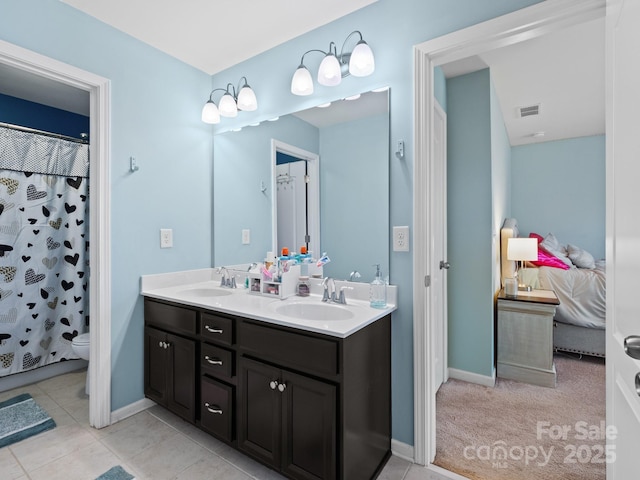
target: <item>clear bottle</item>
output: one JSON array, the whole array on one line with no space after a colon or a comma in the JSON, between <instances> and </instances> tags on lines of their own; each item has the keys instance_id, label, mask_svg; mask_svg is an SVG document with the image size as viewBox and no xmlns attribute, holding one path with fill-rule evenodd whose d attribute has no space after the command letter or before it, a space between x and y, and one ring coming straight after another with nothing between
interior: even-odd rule
<instances>
[{"instance_id":1,"label":"clear bottle","mask_svg":"<svg viewBox=\"0 0 640 480\"><path fill-rule=\"evenodd\" d=\"M296 295L300 296L305 297L310 295L310 286L309 277L307 276L300 276L297 284L296 291Z\"/></svg>"},{"instance_id":2,"label":"clear bottle","mask_svg":"<svg viewBox=\"0 0 640 480\"><path fill-rule=\"evenodd\" d=\"M376 268L377 267L375 279L370 283L370 306L374 308L379 308L381 309L386 308L387 303L386 290L387 286L382 276L380 268L380 264L375 264Z\"/></svg>"}]
</instances>

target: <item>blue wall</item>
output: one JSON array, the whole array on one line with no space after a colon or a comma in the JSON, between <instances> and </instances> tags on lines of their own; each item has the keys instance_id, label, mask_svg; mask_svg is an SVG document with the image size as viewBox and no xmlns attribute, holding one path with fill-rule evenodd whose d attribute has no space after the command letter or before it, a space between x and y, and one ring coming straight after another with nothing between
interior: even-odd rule
<instances>
[{"instance_id":1,"label":"blue wall","mask_svg":"<svg viewBox=\"0 0 640 480\"><path fill-rule=\"evenodd\" d=\"M6 95L0 94L0 122L2 122L68 136L75 138L81 138L81 133L89 134L89 117L47 106L29 101ZM89 100L87 96L87 106Z\"/></svg>"},{"instance_id":2,"label":"blue wall","mask_svg":"<svg viewBox=\"0 0 640 480\"><path fill-rule=\"evenodd\" d=\"M600 135L512 147L512 214L518 221L523 234L534 232L545 235L551 232L564 244L571 243L590 252L597 259L605 257L605 136Z\"/></svg>"},{"instance_id":3,"label":"blue wall","mask_svg":"<svg viewBox=\"0 0 640 480\"><path fill-rule=\"evenodd\" d=\"M201 109L213 86L220 86L246 75L259 98L260 109L237 118L240 123L262 120L384 85L392 87L390 141L405 140L405 159L390 158L390 225L413 225L413 45L539 2L535 0L460 0L454 4L446 0L382 0L211 77L172 58L56 0L3 0L0 30L1 39L111 79L112 91L111 145L112 245L112 363L112 405L115 410L142 398L143 359L142 354L143 311L139 291L139 275L210 266L212 242L211 167L212 138L210 128L200 122ZM399 308L393 317L392 366L393 438L413 445L413 419L412 254L390 252L391 282L399 286ZM302 98L289 94L290 80L301 54L308 49L325 47L328 41L342 41L353 29L359 29L376 54L377 70L372 76L358 79L349 76L338 88L318 87L315 95ZM175 248L160 250L158 229L173 227ZM130 175L127 166L132 155L137 157L141 171Z\"/></svg>"},{"instance_id":4,"label":"blue wall","mask_svg":"<svg viewBox=\"0 0 640 480\"><path fill-rule=\"evenodd\" d=\"M492 255L492 159L491 122L486 120L491 118L490 78L489 69L449 79L447 83L447 149L448 155L447 174L448 260L452 266L448 273L448 351L449 367L488 376L493 374L493 295L491 289Z\"/></svg>"}]
</instances>

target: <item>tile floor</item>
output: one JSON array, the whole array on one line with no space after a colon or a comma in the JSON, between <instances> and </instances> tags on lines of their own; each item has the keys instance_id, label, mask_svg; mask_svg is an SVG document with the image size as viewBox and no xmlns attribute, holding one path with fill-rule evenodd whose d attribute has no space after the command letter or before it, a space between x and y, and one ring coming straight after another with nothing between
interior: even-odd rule
<instances>
[{"instance_id":1,"label":"tile floor","mask_svg":"<svg viewBox=\"0 0 640 480\"><path fill-rule=\"evenodd\" d=\"M84 391L86 371L78 371L45 380L31 385L0 393L0 402L21 393L29 393L50 414L57 424L56 428L4 448L0 449L0 477L4 480L41 480L92 480L116 465L120 465L139 480L161 480L165 479L186 480L211 479L238 480L277 480L285 478L257 463L160 407L156 406L100 430L89 427L88 420L89 403ZM379 480L434 480L444 477L393 455L380 475Z\"/></svg>"}]
</instances>

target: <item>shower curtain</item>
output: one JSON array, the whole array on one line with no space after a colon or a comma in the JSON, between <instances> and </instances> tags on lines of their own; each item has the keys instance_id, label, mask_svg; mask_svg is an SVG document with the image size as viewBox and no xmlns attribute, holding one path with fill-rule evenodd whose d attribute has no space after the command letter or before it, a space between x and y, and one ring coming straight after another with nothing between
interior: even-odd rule
<instances>
[{"instance_id":1,"label":"shower curtain","mask_svg":"<svg viewBox=\"0 0 640 480\"><path fill-rule=\"evenodd\" d=\"M71 347L72 338L87 330L89 310L89 279L88 178L89 172L88 145L8 128L0 127L0 376L21 372L64 360L77 358Z\"/></svg>"}]
</instances>

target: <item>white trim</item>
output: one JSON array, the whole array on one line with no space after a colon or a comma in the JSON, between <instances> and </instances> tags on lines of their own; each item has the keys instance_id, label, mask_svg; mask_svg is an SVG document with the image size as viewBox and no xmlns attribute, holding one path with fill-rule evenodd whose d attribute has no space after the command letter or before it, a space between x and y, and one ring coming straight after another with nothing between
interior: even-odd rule
<instances>
[{"instance_id":1,"label":"white trim","mask_svg":"<svg viewBox=\"0 0 640 480\"><path fill-rule=\"evenodd\" d=\"M448 373L449 378L485 386L490 387L494 387L496 382L496 372L494 368L491 376L482 375L475 373L457 369L449 368Z\"/></svg>"},{"instance_id":2,"label":"white trim","mask_svg":"<svg viewBox=\"0 0 640 480\"><path fill-rule=\"evenodd\" d=\"M110 424L116 423L127 418L150 408L156 404L155 402L147 398L142 399L132 403L112 412L111 413Z\"/></svg>"},{"instance_id":3,"label":"white trim","mask_svg":"<svg viewBox=\"0 0 640 480\"><path fill-rule=\"evenodd\" d=\"M90 314L92 321L90 359L90 424L98 429L110 423L111 373L111 285L110 236L110 136L109 132L110 104L110 80L12 44L0 40L0 62L30 73L89 92L90 96L90 159L91 163L90 184L90 269L91 273L90 290Z\"/></svg>"},{"instance_id":4,"label":"white trim","mask_svg":"<svg viewBox=\"0 0 640 480\"><path fill-rule=\"evenodd\" d=\"M278 256L277 247L277 207L276 180L277 176L276 167L276 157L278 151L307 161L308 173L310 177L310 181L307 185L308 199L308 233L310 237L309 248L309 252L314 252L318 257L321 255L320 244L320 191L319 187L320 175L319 163L320 159L319 155L275 139L271 139L272 161L272 242L272 248L274 253Z\"/></svg>"},{"instance_id":5,"label":"white trim","mask_svg":"<svg viewBox=\"0 0 640 480\"><path fill-rule=\"evenodd\" d=\"M401 458L410 462L414 462L414 450L413 446L397 440L393 439L391 441L391 451L393 455Z\"/></svg>"},{"instance_id":6,"label":"white trim","mask_svg":"<svg viewBox=\"0 0 640 480\"><path fill-rule=\"evenodd\" d=\"M605 16L605 0L548 0L532 6L456 32L414 46L414 138L415 144L414 177L414 284L413 292L414 334L414 443L416 464L430 464L435 456L435 397L429 364L433 348L427 326L433 324L425 309L427 290L424 286L424 277L430 274L430 235L428 229L431 220L429 214L431 204L428 173L432 163L432 121L434 96L433 69L439 65L532 38L601 17Z\"/></svg>"},{"instance_id":7,"label":"white trim","mask_svg":"<svg viewBox=\"0 0 640 480\"><path fill-rule=\"evenodd\" d=\"M425 469L429 472L427 478L429 480L469 480L468 477L465 477L456 473L452 472L433 464L429 464Z\"/></svg>"}]
</instances>

